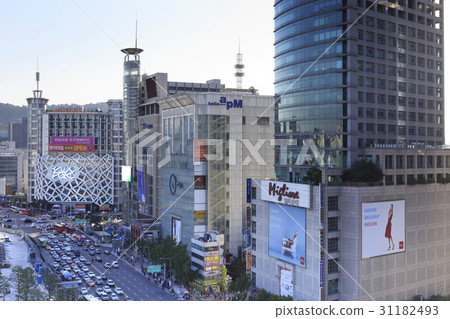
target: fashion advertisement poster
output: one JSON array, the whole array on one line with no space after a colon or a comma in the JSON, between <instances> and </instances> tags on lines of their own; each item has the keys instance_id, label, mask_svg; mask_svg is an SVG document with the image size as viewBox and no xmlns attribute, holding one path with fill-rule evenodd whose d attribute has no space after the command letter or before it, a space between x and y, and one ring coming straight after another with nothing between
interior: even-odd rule
<instances>
[{"instance_id":1,"label":"fashion advertisement poster","mask_svg":"<svg viewBox=\"0 0 450 319\"><path fill-rule=\"evenodd\" d=\"M295 207L270 203L269 204L269 255L293 264L299 265L305 268L305 216L306 212L304 208Z\"/></svg>"},{"instance_id":2,"label":"fashion advertisement poster","mask_svg":"<svg viewBox=\"0 0 450 319\"><path fill-rule=\"evenodd\" d=\"M401 252L405 251L405 200L399 200L397 201L391 201L368 203L362 203L362 259L368 258Z\"/></svg>"}]
</instances>

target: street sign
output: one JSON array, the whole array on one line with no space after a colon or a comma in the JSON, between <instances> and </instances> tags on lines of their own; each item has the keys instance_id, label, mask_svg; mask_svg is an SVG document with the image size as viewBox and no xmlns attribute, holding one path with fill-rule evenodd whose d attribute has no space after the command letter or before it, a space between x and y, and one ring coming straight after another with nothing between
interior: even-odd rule
<instances>
[{"instance_id":1,"label":"street sign","mask_svg":"<svg viewBox=\"0 0 450 319\"><path fill-rule=\"evenodd\" d=\"M147 266L147 273L160 273L161 271L161 265L151 265Z\"/></svg>"}]
</instances>

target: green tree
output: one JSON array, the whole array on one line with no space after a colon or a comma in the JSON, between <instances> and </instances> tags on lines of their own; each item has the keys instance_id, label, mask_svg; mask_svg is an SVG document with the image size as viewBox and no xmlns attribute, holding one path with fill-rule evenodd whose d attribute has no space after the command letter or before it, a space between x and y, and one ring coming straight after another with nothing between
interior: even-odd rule
<instances>
[{"instance_id":1,"label":"green tree","mask_svg":"<svg viewBox=\"0 0 450 319\"><path fill-rule=\"evenodd\" d=\"M7 295L10 294L11 290L10 292L11 285L8 279L8 277L3 276L0 271L0 298L3 298L3 301L5 301Z\"/></svg>"},{"instance_id":2,"label":"green tree","mask_svg":"<svg viewBox=\"0 0 450 319\"><path fill-rule=\"evenodd\" d=\"M221 281L220 285L221 287L221 291L226 292L228 291L227 273L227 269L225 265L222 265L221 272Z\"/></svg>"},{"instance_id":3,"label":"green tree","mask_svg":"<svg viewBox=\"0 0 450 319\"><path fill-rule=\"evenodd\" d=\"M241 296L245 296L251 284L249 279L247 275L243 275L243 276L238 277L235 281L231 282L229 287L230 291L235 292L239 292Z\"/></svg>"},{"instance_id":4,"label":"green tree","mask_svg":"<svg viewBox=\"0 0 450 319\"><path fill-rule=\"evenodd\" d=\"M383 178L383 173L373 162L364 160L359 160L354 162L351 169L347 169L343 171L342 180L349 182L367 182L372 183L381 181Z\"/></svg>"},{"instance_id":5,"label":"green tree","mask_svg":"<svg viewBox=\"0 0 450 319\"><path fill-rule=\"evenodd\" d=\"M153 261L159 264L166 264L167 271L172 263L172 268L180 282L187 287L198 277L198 272L191 271L191 265L190 256L187 251L187 245L176 244L175 240L168 236L160 242L162 243L154 242L149 246L150 257ZM168 259L172 260L171 264Z\"/></svg>"},{"instance_id":6,"label":"green tree","mask_svg":"<svg viewBox=\"0 0 450 319\"><path fill-rule=\"evenodd\" d=\"M290 296L281 296L274 294L271 293L263 289L261 289L256 298L256 301L291 301L294 299Z\"/></svg>"},{"instance_id":7,"label":"green tree","mask_svg":"<svg viewBox=\"0 0 450 319\"><path fill-rule=\"evenodd\" d=\"M60 281L57 275L52 272L51 270L47 269L43 271L42 276L43 282L47 290L51 296L54 296L58 287Z\"/></svg>"},{"instance_id":8,"label":"green tree","mask_svg":"<svg viewBox=\"0 0 450 319\"><path fill-rule=\"evenodd\" d=\"M28 267L24 268L20 266L15 266L12 270L10 277L10 281L15 289L17 294L15 296L17 301L45 300L45 295L39 293L38 285L32 269Z\"/></svg>"},{"instance_id":9,"label":"green tree","mask_svg":"<svg viewBox=\"0 0 450 319\"><path fill-rule=\"evenodd\" d=\"M229 275L234 279L236 279L241 276L244 276L246 272L246 265L244 261L243 260L232 257L231 262L227 269Z\"/></svg>"},{"instance_id":10,"label":"green tree","mask_svg":"<svg viewBox=\"0 0 450 319\"><path fill-rule=\"evenodd\" d=\"M315 185L321 183L322 175L322 171L316 167L312 167L308 169L304 177L303 178L303 182Z\"/></svg>"}]
</instances>

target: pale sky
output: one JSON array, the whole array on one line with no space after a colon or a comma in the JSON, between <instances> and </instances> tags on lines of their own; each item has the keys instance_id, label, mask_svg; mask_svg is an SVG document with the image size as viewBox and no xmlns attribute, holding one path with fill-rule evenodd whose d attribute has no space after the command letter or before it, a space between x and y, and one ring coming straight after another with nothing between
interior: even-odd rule
<instances>
[{"instance_id":1,"label":"pale sky","mask_svg":"<svg viewBox=\"0 0 450 319\"><path fill-rule=\"evenodd\" d=\"M134 47L136 15L138 20L138 46L145 50L141 55L141 73L167 72L171 81L202 82L215 78L221 79L227 87L235 87L234 68L239 38L245 66L244 89L253 86L262 94L272 95L274 91L273 30L273 0L94 0L18 0L14 1L0 0L0 102L24 106L35 88L36 59L39 54L40 86L50 104L79 104L103 102L113 98L122 98L122 70L123 56L119 47ZM450 41L445 41L445 52L450 51ZM450 127L446 125L447 142L450 135ZM450 79L450 68L446 68L446 79ZM449 35L450 24L444 24ZM446 121L450 123L450 115L446 115ZM450 10L447 5L445 15ZM81 10L77 3L87 11Z\"/></svg>"},{"instance_id":2,"label":"pale sky","mask_svg":"<svg viewBox=\"0 0 450 319\"><path fill-rule=\"evenodd\" d=\"M134 47L136 15L138 20L138 46L145 50L141 55L141 73L167 72L171 81L203 82L217 77L228 87L235 87L234 66L240 38L241 50L245 66L244 89L253 86L263 94L273 95L273 0L172 0L168 1L154 0L28 0L12 1L0 0L0 73L0 102L24 106L36 87L35 78L37 59L39 54L40 86L50 104L70 103L79 104L101 102L113 98L122 98L122 71L123 55L119 47ZM88 13L107 32L109 36L89 18ZM86 10L88 14L78 7L77 3Z\"/></svg>"}]
</instances>

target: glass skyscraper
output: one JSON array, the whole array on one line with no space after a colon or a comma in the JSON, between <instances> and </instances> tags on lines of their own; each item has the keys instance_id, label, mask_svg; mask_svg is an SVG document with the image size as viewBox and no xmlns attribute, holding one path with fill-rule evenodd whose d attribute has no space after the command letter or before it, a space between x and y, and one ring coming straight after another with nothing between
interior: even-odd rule
<instances>
[{"instance_id":1,"label":"glass skyscraper","mask_svg":"<svg viewBox=\"0 0 450 319\"><path fill-rule=\"evenodd\" d=\"M309 166L345 168L350 166L362 153L364 148L378 144L397 145L408 145L417 144L434 147L444 144L443 52L443 1L392 0L379 2L356 0L276 0L275 6L275 137L279 143L275 150L275 163L277 179L298 182Z\"/></svg>"}]
</instances>

